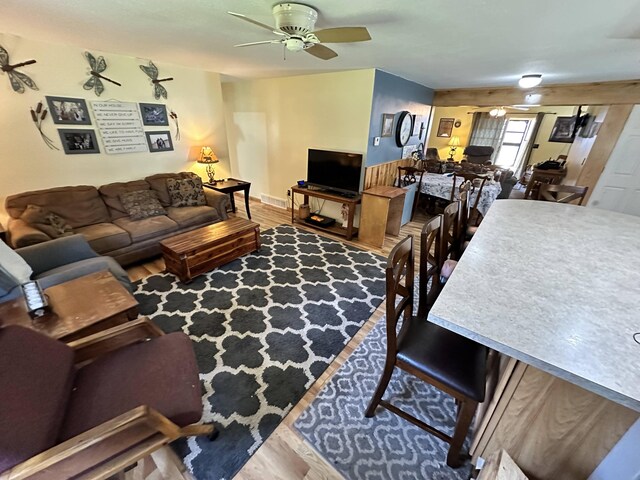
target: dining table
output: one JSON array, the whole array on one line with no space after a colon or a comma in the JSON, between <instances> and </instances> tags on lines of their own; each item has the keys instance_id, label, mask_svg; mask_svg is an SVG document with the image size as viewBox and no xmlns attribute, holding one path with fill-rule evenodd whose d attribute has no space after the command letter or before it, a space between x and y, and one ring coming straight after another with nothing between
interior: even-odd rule
<instances>
[{"instance_id":1,"label":"dining table","mask_svg":"<svg viewBox=\"0 0 640 480\"><path fill-rule=\"evenodd\" d=\"M475 461L504 448L524 470L536 479L586 479L640 415L640 255L640 218L588 207L530 200L500 200L489 210L428 315L428 320L499 352L503 359L500 379L477 427L471 450Z\"/></svg>"},{"instance_id":2,"label":"dining table","mask_svg":"<svg viewBox=\"0 0 640 480\"><path fill-rule=\"evenodd\" d=\"M441 174L433 173L424 173L421 185L421 193L451 201L451 194L454 179L452 173ZM493 202L496 200L502 189L500 183L488 178L480 194L480 199L477 206L479 213L485 216ZM456 185L454 199L458 200L459 191L458 186L464 181L464 177L456 177ZM470 203L474 206L478 193L478 189L472 189L470 197Z\"/></svg>"}]
</instances>

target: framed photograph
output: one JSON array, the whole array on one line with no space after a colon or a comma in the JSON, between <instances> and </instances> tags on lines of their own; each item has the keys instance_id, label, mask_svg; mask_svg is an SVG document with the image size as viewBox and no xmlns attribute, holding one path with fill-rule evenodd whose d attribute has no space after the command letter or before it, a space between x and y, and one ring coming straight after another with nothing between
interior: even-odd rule
<instances>
[{"instance_id":1,"label":"framed photograph","mask_svg":"<svg viewBox=\"0 0 640 480\"><path fill-rule=\"evenodd\" d=\"M381 137L389 137L393 135L394 114L383 114Z\"/></svg>"},{"instance_id":2,"label":"framed photograph","mask_svg":"<svg viewBox=\"0 0 640 480\"><path fill-rule=\"evenodd\" d=\"M572 143L574 139L574 130L576 119L575 115L571 117L557 117L549 138L549 142Z\"/></svg>"},{"instance_id":3,"label":"framed photograph","mask_svg":"<svg viewBox=\"0 0 640 480\"><path fill-rule=\"evenodd\" d=\"M54 124L75 125L91 125L91 121L85 99L77 98L58 97L52 96L46 96L49 112L53 120Z\"/></svg>"},{"instance_id":4,"label":"framed photograph","mask_svg":"<svg viewBox=\"0 0 640 480\"><path fill-rule=\"evenodd\" d=\"M420 131L422 116L418 115L413 115L413 119L412 136L420 135Z\"/></svg>"},{"instance_id":5,"label":"framed photograph","mask_svg":"<svg viewBox=\"0 0 640 480\"><path fill-rule=\"evenodd\" d=\"M143 125L148 126L169 126L167 111L166 106L162 104L158 104L140 103L140 108L142 119Z\"/></svg>"},{"instance_id":6,"label":"framed photograph","mask_svg":"<svg viewBox=\"0 0 640 480\"><path fill-rule=\"evenodd\" d=\"M99 148L94 130L80 129L60 129L58 130L64 151L67 154L87 154L100 153Z\"/></svg>"},{"instance_id":7,"label":"framed photograph","mask_svg":"<svg viewBox=\"0 0 640 480\"><path fill-rule=\"evenodd\" d=\"M441 118L439 122L437 133L437 137L452 137L452 131L454 126L455 118Z\"/></svg>"},{"instance_id":8,"label":"framed photograph","mask_svg":"<svg viewBox=\"0 0 640 480\"><path fill-rule=\"evenodd\" d=\"M159 131L155 132L145 132L150 152L153 153L165 151L170 151L174 150L172 140L170 135L170 131Z\"/></svg>"}]
</instances>

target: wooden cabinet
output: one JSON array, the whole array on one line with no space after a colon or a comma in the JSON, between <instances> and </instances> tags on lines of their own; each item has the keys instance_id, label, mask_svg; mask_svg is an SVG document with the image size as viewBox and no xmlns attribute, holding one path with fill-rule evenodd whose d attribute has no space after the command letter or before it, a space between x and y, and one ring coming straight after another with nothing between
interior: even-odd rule
<instances>
[{"instance_id":1,"label":"wooden cabinet","mask_svg":"<svg viewBox=\"0 0 640 480\"><path fill-rule=\"evenodd\" d=\"M385 239L385 232L397 236L400 230L405 197L406 191L401 188L381 185L369 188L363 192L359 239L363 242L376 247L382 247Z\"/></svg>"},{"instance_id":2,"label":"wooden cabinet","mask_svg":"<svg viewBox=\"0 0 640 480\"><path fill-rule=\"evenodd\" d=\"M532 480L582 480L587 478L630 426L637 420L640 414L566 381L511 358L502 376L494 396L478 429L470 451L476 461L478 456L486 458L503 448Z\"/></svg>"}]
</instances>

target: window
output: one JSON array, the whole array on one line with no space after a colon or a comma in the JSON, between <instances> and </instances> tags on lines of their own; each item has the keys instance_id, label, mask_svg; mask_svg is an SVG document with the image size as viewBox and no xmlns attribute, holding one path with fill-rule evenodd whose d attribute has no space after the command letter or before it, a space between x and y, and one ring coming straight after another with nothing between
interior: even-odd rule
<instances>
[{"instance_id":1,"label":"window","mask_svg":"<svg viewBox=\"0 0 640 480\"><path fill-rule=\"evenodd\" d=\"M496 161L496 165L506 168L514 168L519 158L524 152L524 146L531 121L530 119L508 119Z\"/></svg>"}]
</instances>

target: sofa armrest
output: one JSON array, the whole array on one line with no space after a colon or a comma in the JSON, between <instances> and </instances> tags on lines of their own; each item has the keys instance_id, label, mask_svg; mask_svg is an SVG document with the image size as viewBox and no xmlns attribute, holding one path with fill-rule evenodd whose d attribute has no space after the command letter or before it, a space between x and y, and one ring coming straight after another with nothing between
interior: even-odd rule
<instances>
[{"instance_id":1,"label":"sofa armrest","mask_svg":"<svg viewBox=\"0 0 640 480\"><path fill-rule=\"evenodd\" d=\"M70 236L50 240L46 242L17 249L16 251L31 267L36 276L49 270L83 260L100 256L90 247L84 236L78 234Z\"/></svg>"},{"instance_id":2,"label":"sofa armrest","mask_svg":"<svg viewBox=\"0 0 640 480\"><path fill-rule=\"evenodd\" d=\"M225 194L205 187L204 190L206 198L207 205L216 209L218 213L222 220L228 219L227 209L230 205L230 199L228 194Z\"/></svg>"},{"instance_id":3,"label":"sofa armrest","mask_svg":"<svg viewBox=\"0 0 640 480\"><path fill-rule=\"evenodd\" d=\"M51 240L49 236L43 232L31 226L21 219L10 218L7 227L7 243L13 248L18 248L33 245Z\"/></svg>"}]
</instances>

